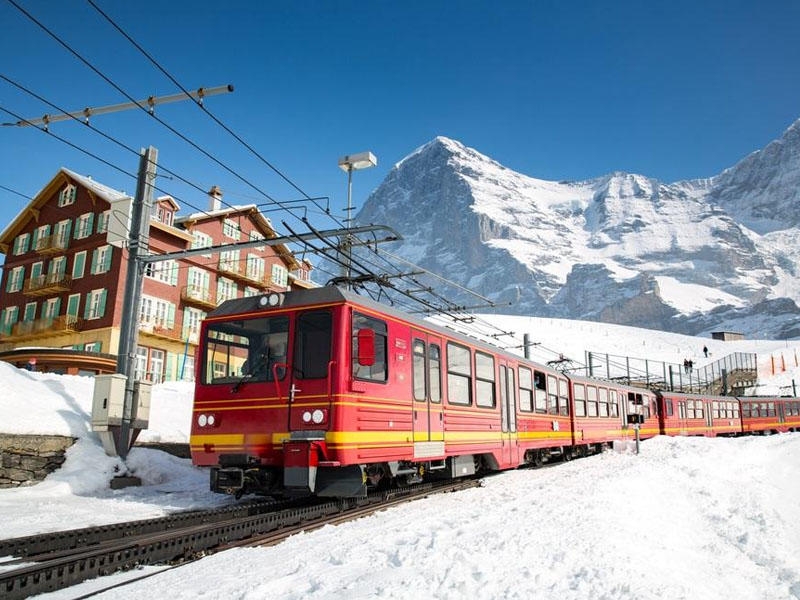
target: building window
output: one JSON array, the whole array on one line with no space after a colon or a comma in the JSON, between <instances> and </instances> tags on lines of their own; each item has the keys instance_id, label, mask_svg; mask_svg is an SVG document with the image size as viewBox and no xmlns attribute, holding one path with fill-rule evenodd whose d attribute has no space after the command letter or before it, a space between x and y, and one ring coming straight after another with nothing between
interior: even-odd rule
<instances>
[{"instance_id":1,"label":"building window","mask_svg":"<svg viewBox=\"0 0 800 600\"><path fill-rule=\"evenodd\" d=\"M31 322L35 320L37 307L37 302L32 302L25 305L23 320L25 322Z\"/></svg>"},{"instance_id":2,"label":"building window","mask_svg":"<svg viewBox=\"0 0 800 600\"><path fill-rule=\"evenodd\" d=\"M260 281L264 280L265 268L264 258L251 254L247 254L246 273L247 277L253 280Z\"/></svg>"},{"instance_id":3,"label":"building window","mask_svg":"<svg viewBox=\"0 0 800 600\"><path fill-rule=\"evenodd\" d=\"M198 231L192 232L193 238L191 248L196 249L211 247L212 245L212 238L208 234ZM206 254L201 255L205 257L210 257L211 253Z\"/></svg>"},{"instance_id":4,"label":"building window","mask_svg":"<svg viewBox=\"0 0 800 600\"><path fill-rule=\"evenodd\" d=\"M177 379L183 381L194 381L195 361L194 357L187 354L182 354L179 359L179 370L177 374Z\"/></svg>"},{"instance_id":5,"label":"building window","mask_svg":"<svg viewBox=\"0 0 800 600\"><path fill-rule=\"evenodd\" d=\"M150 351L150 359L149 380L154 384L160 384L163 380L165 351L153 348Z\"/></svg>"},{"instance_id":6,"label":"building window","mask_svg":"<svg viewBox=\"0 0 800 600\"><path fill-rule=\"evenodd\" d=\"M77 279L82 278L84 275L87 252L86 251L82 251L75 254L73 261L72 278Z\"/></svg>"},{"instance_id":7,"label":"building window","mask_svg":"<svg viewBox=\"0 0 800 600\"><path fill-rule=\"evenodd\" d=\"M60 305L61 299L57 297L48 299L44 302L42 310L42 317L46 319L53 319L59 315L60 309Z\"/></svg>"},{"instance_id":8,"label":"building window","mask_svg":"<svg viewBox=\"0 0 800 600\"><path fill-rule=\"evenodd\" d=\"M223 277L218 279L217 286L217 302L221 303L227 300L237 298L237 287L236 283L229 279Z\"/></svg>"},{"instance_id":9,"label":"building window","mask_svg":"<svg viewBox=\"0 0 800 600\"><path fill-rule=\"evenodd\" d=\"M68 219L68 220L61 221L56 224L54 245L58 248L63 249L68 248L71 231L72 221Z\"/></svg>"},{"instance_id":10,"label":"building window","mask_svg":"<svg viewBox=\"0 0 800 600\"><path fill-rule=\"evenodd\" d=\"M136 357L134 369L134 378L137 380L143 380L147 372L147 363L148 351L146 347L138 346L136 352Z\"/></svg>"},{"instance_id":11,"label":"building window","mask_svg":"<svg viewBox=\"0 0 800 600\"><path fill-rule=\"evenodd\" d=\"M280 287L286 287L288 282L288 272L286 268L282 265L277 264L273 264L271 268L271 277L272 285Z\"/></svg>"},{"instance_id":12,"label":"building window","mask_svg":"<svg viewBox=\"0 0 800 600\"><path fill-rule=\"evenodd\" d=\"M6 291L10 293L17 292L22 289L25 275L25 266L20 266L12 269L9 274L8 278Z\"/></svg>"},{"instance_id":13,"label":"building window","mask_svg":"<svg viewBox=\"0 0 800 600\"><path fill-rule=\"evenodd\" d=\"M97 319L104 316L107 292L107 289L99 289L88 292L85 308L84 318L89 319Z\"/></svg>"},{"instance_id":14,"label":"building window","mask_svg":"<svg viewBox=\"0 0 800 600\"><path fill-rule=\"evenodd\" d=\"M169 226L172 226L173 222L174 212L171 208L163 204L158 204L156 210L155 216L157 221Z\"/></svg>"},{"instance_id":15,"label":"building window","mask_svg":"<svg viewBox=\"0 0 800 600\"><path fill-rule=\"evenodd\" d=\"M76 198L76 186L72 184L67 184L63 190L59 194L58 203L57 203L59 207L70 205L74 203Z\"/></svg>"},{"instance_id":16,"label":"building window","mask_svg":"<svg viewBox=\"0 0 800 600\"><path fill-rule=\"evenodd\" d=\"M140 324L148 324L158 328L170 329L174 328L175 306L173 303L158 298L147 296L143 296L141 300L139 319Z\"/></svg>"},{"instance_id":17,"label":"building window","mask_svg":"<svg viewBox=\"0 0 800 600\"><path fill-rule=\"evenodd\" d=\"M35 229L33 233L32 244L32 250L39 250L45 248L49 245L50 242L51 224L46 224Z\"/></svg>"},{"instance_id":18,"label":"building window","mask_svg":"<svg viewBox=\"0 0 800 600\"><path fill-rule=\"evenodd\" d=\"M19 255L23 254L27 252L29 248L30 238L30 234L26 233L20 235L15 239L12 251L14 255Z\"/></svg>"},{"instance_id":19,"label":"building window","mask_svg":"<svg viewBox=\"0 0 800 600\"><path fill-rule=\"evenodd\" d=\"M87 237L92 234L94 217L94 213L86 213L79 216L76 222L74 237L76 239L82 239Z\"/></svg>"},{"instance_id":20,"label":"building window","mask_svg":"<svg viewBox=\"0 0 800 600\"><path fill-rule=\"evenodd\" d=\"M239 241L241 232L239 225L234 220L230 219L224 219L223 224L223 235L234 240Z\"/></svg>"},{"instance_id":21,"label":"building window","mask_svg":"<svg viewBox=\"0 0 800 600\"><path fill-rule=\"evenodd\" d=\"M177 285L178 273L178 263L172 259L154 263L147 263L145 266L144 275L149 278L171 285Z\"/></svg>"},{"instance_id":22,"label":"building window","mask_svg":"<svg viewBox=\"0 0 800 600\"><path fill-rule=\"evenodd\" d=\"M249 241L261 240L265 240L264 235L257 231L254 230L249 233ZM256 246L255 249L262 252L265 250L265 246Z\"/></svg>"},{"instance_id":23,"label":"building window","mask_svg":"<svg viewBox=\"0 0 800 600\"><path fill-rule=\"evenodd\" d=\"M2 333L7 335L11 333L11 330L14 324L16 324L18 320L19 310L19 306L10 306L3 309L2 318L0 321L0 327L2 327Z\"/></svg>"},{"instance_id":24,"label":"building window","mask_svg":"<svg viewBox=\"0 0 800 600\"><path fill-rule=\"evenodd\" d=\"M110 210L98 214L97 230L96 231L98 234L107 232L110 215Z\"/></svg>"},{"instance_id":25,"label":"building window","mask_svg":"<svg viewBox=\"0 0 800 600\"><path fill-rule=\"evenodd\" d=\"M92 263L90 271L93 274L100 274L108 272L111 267L111 261L113 253L113 248L109 245L96 248L93 252Z\"/></svg>"}]
</instances>

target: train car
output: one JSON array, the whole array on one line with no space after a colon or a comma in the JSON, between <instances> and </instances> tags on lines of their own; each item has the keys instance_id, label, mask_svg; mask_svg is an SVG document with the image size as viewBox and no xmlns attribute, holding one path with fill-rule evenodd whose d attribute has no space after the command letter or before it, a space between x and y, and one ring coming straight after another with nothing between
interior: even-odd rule
<instances>
[{"instance_id":1,"label":"train car","mask_svg":"<svg viewBox=\"0 0 800 600\"><path fill-rule=\"evenodd\" d=\"M665 435L698 436L714 437L719 436L734 436L742 433L739 401L735 397L713 396L692 393L682 393L666 391L659 391L659 408L661 433Z\"/></svg>"},{"instance_id":2,"label":"train car","mask_svg":"<svg viewBox=\"0 0 800 600\"><path fill-rule=\"evenodd\" d=\"M660 419L658 405L658 399L656 393L651 390L643 388L637 388L629 386L620 386L619 393L625 395L622 397L627 398L626 421L629 425L636 421L632 417L635 415L639 417L639 435L640 439L647 439L660 434Z\"/></svg>"},{"instance_id":3,"label":"train car","mask_svg":"<svg viewBox=\"0 0 800 600\"><path fill-rule=\"evenodd\" d=\"M740 397L738 400L741 406L742 432L746 434L769 434L793 431L800 431L800 401L795 398L773 397Z\"/></svg>"},{"instance_id":4,"label":"train car","mask_svg":"<svg viewBox=\"0 0 800 600\"><path fill-rule=\"evenodd\" d=\"M517 423L517 435L523 462L537 466L555 457L560 457L570 460L573 455L573 438L571 418L572 406L569 381L566 376L548 367L526 363L518 365L518 377L519 397Z\"/></svg>"},{"instance_id":5,"label":"train car","mask_svg":"<svg viewBox=\"0 0 800 600\"><path fill-rule=\"evenodd\" d=\"M566 378L542 367L548 394L546 418L536 418L536 365L487 345L339 288L323 288L229 300L211 312L202 324L190 445L194 464L211 467L212 490L229 493L311 493L322 496L359 496L369 487L400 478L413 482L427 476L451 477L508 468L536 460L532 451L541 446L568 446L572 444ZM520 402L534 403L533 419L517 409Z\"/></svg>"}]
</instances>

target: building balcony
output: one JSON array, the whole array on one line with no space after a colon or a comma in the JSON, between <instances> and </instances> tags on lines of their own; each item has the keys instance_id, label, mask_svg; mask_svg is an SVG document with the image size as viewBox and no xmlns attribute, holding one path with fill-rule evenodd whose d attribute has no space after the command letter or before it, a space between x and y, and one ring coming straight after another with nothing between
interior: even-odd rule
<instances>
[{"instance_id":1,"label":"building balcony","mask_svg":"<svg viewBox=\"0 0 800 600\"><path fill-rule=\"evenodd\" d=\"M214 293L210 290L198 286L189 285L181 289L181 298L185 303L198 306L209 309L215 308L217 305Z\"/></svg>"},{"instance_id":2,"label":"building balcony","mask_svg":"<svg viewBox=\"0 0 800 600\"><path fill-rule=\"evenodd\" d=\"M69 244L68 240L61 239L61 237L57 235L51 235L38 239L33 249L38 254L44 256L59 254L63 254Z\"/></svg>"},{"instance_id":3,"label":"building balcony","mask_svg":"<svg viewBox=\"0 0 800 600\"><path fill-rule=\"evenodd\" d=\"M13 324L10 328L4 326L0 334L0 338L4 341L20 341L47 337L63 333L68 333L80 331L83 327L84 321L79 317L67 315L61 315L63 316L42 318L31 321L24 321Z\"/></svg>"},{"instance_id":4,"label":"building balcony","mask_svg":"<svg viewBox=\"0 0 800 600\"><path fill-rule=\"evenodd\" d=\"M61 273L53 273L32 277L25 283L23 293L28 296L44 296L69 291L72 285L71 276Z\"/></svg>"},{"instance_id":5,"label":"building balcony","mask_svg":"<svg viewBox=\"0 0 800 600\"><path fill-rule=\"evenodd\" d=\"M220 274L256 287L265 288L271 285L271 278L263 273L250 269L240 261L232 261L221 258L218 264L218 270Z\"/></svg>"}]
</instances>

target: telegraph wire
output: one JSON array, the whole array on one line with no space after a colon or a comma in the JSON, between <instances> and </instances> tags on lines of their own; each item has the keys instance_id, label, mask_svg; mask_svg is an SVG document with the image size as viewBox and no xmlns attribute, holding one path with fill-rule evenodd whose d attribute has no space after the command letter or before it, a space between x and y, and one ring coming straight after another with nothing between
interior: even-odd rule
<instances>
[{"instance_id":1,"label":"telegraph wire","mask_svg":"<svg viewBox=\"0 0 800 600\"><path fill-rule=\"evenodd\" d=\"M192 98L197 106L202 110L216 123L221 127L262 162L308 200L313 202L319 209L324 210L316 203L317 198L311 197L269 161L206 108L202 101ZM164 75L183 92L188 94L187 90L154 58L92 0L86 1L138 50ZM325 209L326 214L330 214L328 209Z\"/></svg>"},{"instance_id":2,"label":"telegraph wire","mask_svg":"<svg viewBox=\"0 0 800 600\"><path fill-rule=\"evenodd\" d=\"M60 38L47 27L22 7L14 0L6 0L10 3L73 55L115 89L129 100L171 132L221 167L269 200L279 204L276 200L247 179L202 148L196 143L178 131L136 100L69 45ZM289 214L294 214L289 210Z\"/></svg>"}]
</instances>

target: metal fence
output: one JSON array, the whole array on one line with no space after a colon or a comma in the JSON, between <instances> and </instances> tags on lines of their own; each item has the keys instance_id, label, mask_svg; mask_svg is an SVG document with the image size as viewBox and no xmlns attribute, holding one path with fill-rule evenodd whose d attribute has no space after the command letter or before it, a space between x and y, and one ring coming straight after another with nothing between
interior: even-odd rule
<instances>
[{"instance_id":1,"label":"metal fence","mask_svg":"<svg viewBox=\"0 0 800 600\"><path fill-rule=\"evenodd\" d=\"M734 353L700 367L654 360L587 351L585 373L589 376L621 381L627 384L674 391L728 394L732 389L754 384L757 378L757 355L752 353Z\"/></svg>"}]
</instances>

